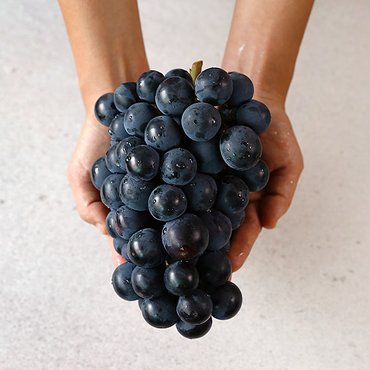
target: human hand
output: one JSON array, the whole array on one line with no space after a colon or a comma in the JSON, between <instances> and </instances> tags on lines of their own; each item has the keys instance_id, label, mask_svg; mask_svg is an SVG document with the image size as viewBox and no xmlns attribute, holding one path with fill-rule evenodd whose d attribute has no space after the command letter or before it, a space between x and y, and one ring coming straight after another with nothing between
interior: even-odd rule
<instances>
[{"instance_id":1,"label":"human hand","mask_svg":"<svg viewBox=\"0 0 370 370\"><path fill-rule=\"evenodd\" d=\"M251 197L250 202L246 209L246 215L244 223L241 226L233 235L231 242L231 247L229 253L234 271L238 270L244 263L250 252L252 247L263 227L270 229L275 227L279 219L283 216L290 206L300 175L303 169L303 158L290 121L285 111L283 104L272 98L260 97L256 96L255 99L259 100L266 104L270 110L272 119L270 126L267 131L260 136L263 147L263 153L262 157L268 165L270 172L270 178L266 187L260 192L251 193Z\"/></svg>"},{"instance_id":2,"label":"human hand","mask_svg":"<svg viewBox=\"0 0 370 370\"><path fill-rule=\"evenodd\" d=\"M76 204L77 210L81 218L85 221L97 227L107 237L109 246L112 254L115 266L124 262L123 258L115 251L113 244L113 240L108 234L105 225L105 218L109 211L101 201L99 192L93 185L90 178L90 168L96 159L104 155L109 146L110 139L106 127L102 125L92 116L86 119L86 120L79 137L75 151L69 164L67 173L69 181Z\"/></svg>"}]
</instances>

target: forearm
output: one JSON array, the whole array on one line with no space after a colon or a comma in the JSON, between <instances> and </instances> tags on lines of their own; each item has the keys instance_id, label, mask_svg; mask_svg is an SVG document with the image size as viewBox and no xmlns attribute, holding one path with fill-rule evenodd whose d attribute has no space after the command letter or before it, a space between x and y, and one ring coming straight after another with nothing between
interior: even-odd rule
<instances>
[{"instance_id":1,"label":"forearm","mask_svg":"<svg viewBox=\"0 0 370 370\"><path fill-rule=\"evenodd\" d=\"M135 81L142 72L148 69L137 4L136 0L58 0L62 11L73 52L83 100L88 114L92 111L95 100L104 93L113 90L123 81Z\"/></svg>"},{"instance_id":2,"label":"forearm","mask_svg":"<svg viewBox=\"0 0 370 370\"><path fill-rule=\"evenodd\" d=\"M255 85L256 92L261 99L265 95L272 96L284 105L290 83L293 76L294 68L300 45L314 0L283 0L279 1L271 0L237 0L234 11L233 19L224 59L224 68L230 71L233 70L240 71L250 76Z\"/></svg>"}]
</instances>

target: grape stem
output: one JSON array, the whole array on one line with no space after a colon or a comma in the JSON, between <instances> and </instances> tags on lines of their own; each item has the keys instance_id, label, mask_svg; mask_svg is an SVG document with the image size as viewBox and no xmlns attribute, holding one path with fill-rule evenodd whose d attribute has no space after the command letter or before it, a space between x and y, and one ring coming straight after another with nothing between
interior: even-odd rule
<instances>
[{"instance_id":1,"label":"grape stem","mask_svg":"<svg viewBox=\"0 0 370 370\"><path fill-rule=\"evenodd\" d=\"M191 75L193 81L194 83L197 77L200 73L202 69L203 62L202 60L198 60L193 63L192 66L189 71Z\"/></svg>"}]
</instances>

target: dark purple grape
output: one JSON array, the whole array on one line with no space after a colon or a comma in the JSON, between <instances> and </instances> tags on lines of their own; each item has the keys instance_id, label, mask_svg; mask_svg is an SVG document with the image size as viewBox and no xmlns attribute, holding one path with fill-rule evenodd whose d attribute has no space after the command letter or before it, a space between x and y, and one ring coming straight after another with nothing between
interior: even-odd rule
<instances>
[{"instance_id":1,"label":"dark purple grape","mask_svg":"<svg viewBox=\"0 0 370 370\"><path fill-rule=\"evenodd\" d=\"M260 140L256 133L253 130L246 126L232 126L223 133L220 140L220 150L222 158L228 166L239 171L246 170L254 166L260 158L262 153L262 145Z\"/></svg>"},{"instance_id":2,"label":"dark purple grape","mask_svg":"<svg viewBox=\"0 0 370 370\"><path fill-rule=\"evenodd\" d=\"M217 194L217 186L215 180L209 175L198 173L190 183L183 187L183 190L188 200L188 209L193 212L198 213L204 212L211 208L216 200Z\"/></svg>"},{"instance_id":3,"label":"dark purple grape","mask_svg":"<svg viewBox=\"0 0 370 370\"><path fill-rule=\"evenodd\" d=\"M212 209L204 213L200 216L202 220L206 225L209 232L209 237L208 250L213 251L221 249L225 244L229 242L232 232L232 226L230 221L227 216L215 209Z\"/></svg>"},{"instance_id":4,"label":"dark purple grape","mask_svg":"<svg viewBox=\"0 0 370 370\"><path fill-rule=\"evenodd\" d=\"M221 69L216 67L212 67L205 70L201 72L198 76L195 81L195 93L199 101L209 103L213 105L221 105L227 102L230 98L232 94L233 90L233 82L231 78L227 72Z\"/></svg>"},{"instance_id":5,"label":"dark purple grape","mask_svg":"<svg viewBox=\"0 0 370 370\"><path fill-rule=\"evenodd\" d=\"M238 109L236 118L238 125L245 125L249 127L255 131L258 135L262 133L269 127L271 120L271 115L269 110L265 104L256 100L252 100L249 102L245 103Z\"/></svg>"},{"instance_id":6,"label":"dark purple grape","mask_svg":"<svg viewBox=\"0 0 370 370\"><path fill-rule=\"evenodd\" d=\"M179 261L172 263L166 268L164 276L164 282L167 290L172 294L180 296L185 295L189 293L198 287L199 279L199 275L195 265L189 262L183 261Z\"/></svg>"},{"instance_id":7,"label":"dark purple grape","mask_svg":"<svg viewBox=\"0 0 370 370\"><path fill-rule=\"evenodd\" d=\"M249 200L249 191L247 186L244 181L237 177L232 175L226 175L219 180L217 184L218 192L216 201L214 206L223 213L228 214L243 211L248 204Z\"/></svg>"},{"instance_id":8,"label":"dark purple grape","mask_svg":"<svg viewBox=\"0 0 370 370\"><path fill-rule=\"evenodd\" d=\"M235 316L239 311L242 305L242 295L240 290L235 284L231 282L227 282L227 283L211 292L211 298L213 303L213 307L212 316L217 319L222 320L226 320L231 318Z\"/></svg>"},{"instance_id":9,"label":"dark purple grape","mask_svg":"<svg viewBox=\"0 0 370 370\"><path fill-rule=\"evenodd\" d=\"M112 238L118 238L122 233L122 229L119 223L118 224L117 213L115 210L111 210L106 217L106 218L105 222L108 233Z\"/></svg>"},{"instance_id":10,"label":"dark purple grape","mask_svg":"<svg viewBox=\"0 0 370 370\"><path fill-rule=\"evenodd\" d=\"M132 105L136 103L140 100L137 94L136 89L136 83L134 82L125 82L118 86L114 93L114 102L116 107L120 112L124 112Z\"/></svg>"},{"instance_id":11,"label":"dark purple grape","mask_svg":"<svg viewBox=\"0 0 370 370\"><path fill-rule=\"evenodd\" d=\"M177 304L176 311L180 319L185 322L194 325L199 325L207 321L211 317L212 311L212 301L208 294L202 290L197 289L184 296L180 296Z\"/></svg>"},{"instance_id":12,"label":"dark purple grape","mask_svg":"<svg viewBox=\"0 0 370 370\"><path fill-rule=\"evenodd\" d=\"M116 153L117 163L120 168L125 170L126 172L126 157L129 151L136 146L144 144L144 140L135 136L128 136L130 137L124 139L117 145L116 149Z\"/></svg>"},{"instance_id":13,"label":"dark purple grape","mask_svg":"<svg viewBox=\"0 0 370 370\"><path fill-rule=\"evenodd\" d=\"M159 86L156 92L155 98L155 102L158 108L163 114L173 116L178 116L182 114L187 107L193 103L195 99L193 86L190 82L185 79L180 77L171 77L164 80Z\"/></svg>"},{"instance_id":14,"label":"dark purple grape","mask_svg":"<svg viewBox=\"0 0 370 370\"><path fill-rule=\"evenodd\" d=\"M154 179L157 175L159 170L160 162L160 157L157 151L151 147L147 145L138 145L129 151L126 157L126 168L128 173L135 178L147 181Z\"/></svg>"},{"instance_id":15,"label":"dark purple grape","mask_svg":"<svg viewBox=\"0 0 370 370\"><path fill-rule=\"evenodd\" d=\"M140 179L136 179L133 177L127 174L122 180L119 187L119 191L120 197L123 203L130 208L137 211L144 211L148 209L148 198L152 191L156 186L156 182L152 180L153 181L145 181Z\"/></svg>"},{"instance_id":16,"label":"dark purple grape","mask_svg":"<svg viewBox=\"0 0 370 370\"><path fill-rule=\"evenodd\" d=\"M127 240L136 232L148 226L150 220L148 212L141 212L135 211L131 209L125 205L122 205L117 211L117 223L119 227L118 231L120 237Z\"/></svg>"},{"instance_id":17,"label":"dark purple grape","mask_svg":"<svg viewBox=\"0 0 370 370\"><path fill-rule=\"evenodd\" d=\"M116 141L118 142L130 136L126 131L124 127L124 115L125 114L121 113L114 117L110 124L108 132L111 137L111 143L112 141Z\"/></svg>"},{"instance_id":18,"label":"dark purple grape","mask_svg":"<svg viewBox=\"0 0 370 370\"><path fill-rule=\"evenodd\" d=\"M118 166L117 148L119 144L114 144L116 145L111 146L106 153L105 158L106 165L110 172L113 173L122 174L126 173L126 169Z\"/></svg>"},{"instance_id":19,"label":"dark purple grape","mask_svg":"<svg viewBox=\"0 0 370 370\"><path fill-rule=\"evenodd\" d=\"M198 325L194 325L187 323L186 323L181 320L177 321L176 327L177 331L183 336L189 339L196 339L202 337L207 334L210 330L212 326L212 317L210 317L207 321L202 324Z\"/></svg>"},{"instance_id":20,"label":"dark purple grape","mask_svg":"<svg viewBox=\"0 0 370 370\"><path fill-rule=\"evenodd\" d=\"M165 74L165 78L174 77L181 77L187 80L189 83L193 84L193 81L191 76L190 73L183 69L177 68L178 69L173 69L168 72Z\"/></svg>"},{"instance_id":21,"label":"dark purple grape","mask_svg":"<svg viewBox=\"0 0 370 370\"><path fill-rule=\"evenodd\" d=\"M232 94L230 98L227 102L228 107L238 107L244 103L249 101L252 99L254 92L254 87L252 82L246 75L236 72L230 72L229 74L233 82L233 90Z\"/></svg>"},{"instance_id":22,"label":"dark purple grape","mask_svg":"<svg viewBox=\"0 0 370 370\"><path fill-rule=\"evenodd\" d=\"M118 296L125 300L129 301L133 301L139 299L139 297L134 291L131 284L131 276L132 272L135 267L132 263L127 262L120 265L114 270L112 277L112 284L114 289Z\"/></svg>"},{"instance_id":23,"label":"dark purple grape","mask_svg":"<svg viewBox=\"0 0 370 370\"><path fill-rule=\"evenodd\" d=\"M218 132L221 126L221 118L220 114L216 108L211 105L207 103L199 102L200 103L195 103L186 108L182 116L181 122L183 130L188 137L193 141L202 142L211 140Z\"/></svg>"},{"instance_id":24,"label":"dark purple grape","mask_svg":"<svg viewBox=\"0 0 370 370\"><path fill-rule=\"evenodd\" d=\"M149 268L157 266L164 262L165 256L165 252L161 240L161 236L160 232L155 229L151 228L144 228L134 233L130 238L128 242L128 255L131 261L135 264L142 267Z\"/></svg>"},{"instance_id":25,"label":"dark purple grape","mask_svg":"<svg viewBox=\"0 0 370 370\"><path fill-rule=\"evenodd\" d=\"M171 185L163 184L153 190L149 197L148 202L148 206L150 214L157 220L165 222L172 220L182 215L186 211L187 205L187 199L184 193L180 188Z\"/></svg>"},{"instance_id":26,"label":"dark purple grape","mask_svg":"<svg viewBox=\"0 0 370 370\"><path fill-rule=\"evenodd\" d=\"M197 142L191 141L188 148L193 154L197 160L198 170L200 172L208 174L217 174L221 172L225 167L225 163L222 158L220 153L219 144L219 138L215 138L206 142Z\"/></svg>"},{"instance_id":27,"label":"dark purple grape","mask_svg":"<svg viewBox=\"0 0 370 370\"><path fill-rule=\"evenodd\" d=\"M143 300L140 306L143 317L147 323L154 327L159 328L167 328L173 326L179 319L176 312L177 297L168 294L163 296L154 298L146 299Z\"/></svg>"},{"instance_id":28,"label":"dark purple grape","mask_svg":"<svg viewBox=\"0 0 370 370\"><path fill-rule=\"evenodd\" d=\"M113 243L115 251L120 255L122 255L122 248L124 248L125 244L126 246L128 241L119 237L115 237L114 239L113 237Z\"/></svg>"},{"instance_id":29,"label":"dark purple grape","mask_svg":"<svg viewBox=\"0 0 370 370\"><path fill-rule=\"evenodd\" d=\"M262 190L267 184L269 180L269 169L266 163L262 159L257 162L256 165L245 171L238 171L238 175L244 180L248 187L251 192L256 192Z\"/></svg>"},{"instance_id":30,"label":"dark purple grape","mask_svg":"<svg viewBox=\"0 0 370 370\"><path fill-rule=\"evenodd\" d=\"M117 209L123 205L119 195L119 187L120 183L124 176L123 174L112 174L105 179L101 187L100 191L100 195L102 203L107 207L111 209Z\"/></svg>"},{"instance_id":31,"label":"dark purple grape","mask_svg":"<svg viewBox=\"0 0 370 370\"><path fill-rule=\"evenodd\" d=\"M132 105L128 108L125 114L124 119L124 125L125 129L129 135L134 135L143 139L144 135L144 131L147 124L151 119L158 115L156 108L148 103L140 102Z\"/></svg>"},{"instance_id":32,"label":"dark purple grape","mask_svg":"<svg viewBox=\"0 0 370 370\"><path fill-rule=\"evenodd\" d=\"M101 157L96 160L92 166L90 172L90 176L92 184L93 184L99 191L104 181L111 173L107 167L105 161L105 157Z\"/></svg>"},{"instance_id":33,"label":"dark purple grape","mask_svg":"<svg viewBox=\"0 0 370 370\"><path fill-rule=\"evenodd\" d=\"M197 163L195 158L192 153L185 149L181 148L176 148L168 151L163 155L162 164L160 171L161 179L166 183L172 185L185 185L192 181L196 173L197 169Z\"/></svg>"},{"instance_id":34,"label":"dark purple grape","mask_svg":"<svg viewBox=\"0 0 370 370\"><path fill-rule=\"evenodd\" d=\"M175 147L179 146L181 142L181 130L178 125L171 117L167 116L157 116L150 121L147 125L145 129L144 135L145 143L150 146L160 151L166 151Z\"/></svg>"},{"instance_id":35,"label":"dark purple grape","mask_svg":"<svg viewBox=\"0 0 370 370\"><path fill-rule=\"evenodd\" d=\"M113 93L107 93L103 95L102 95L96 102L94 109L96 119L105 126L109 126L112 120L116 115L120 113L116 108L114 102L114 97Z\"/></svg>"},{"instance_id":36,"label":"dark purple grape","mask_svg":"<svg viewBox=\"0 0 370 370\"><path fill-rule=\"evenodd\" d=\"M163 265L153 268L145 268L137 266L133 271L131 277L131 281L133 289L137 295L143 298L151 298L158 297L167 293L164 283L163 278L164 270L164 266Z\"/></svg>"},{"instance_id":37,"label":"dark purple grape","mask_svg":"<svg viewBox=\"0 0 370 370\"><path fill-rule=\"evenodd\" d=\"M137 93L141 100L151 103L155 103L155 94L157 89L159 85L165 78L162 73L154 70L150 70L143 73L139 78L137 84Z\"/></svg>"},{"instance_id":38,"label":"dark purple grape","mask_svg":"<svg viewBox=\"0 0 370 370\"><path fill-rule=\"evenodd\" d=\"M199 259L197 264L197 268L199 272L200 278L207 286L217 287L222 285L226 283L230 277L232 272L232 267L231 262L226 253L218 251L203 254Z\"/></svg>"},{"instance_id":39,"label":"dark purple grape","mask_svg":"<svg viewBox=\"0 0 370 370\"><path fill-rule=\"evenodd\" d=\"M225 213L225 215L229 218L230 222L231 220L232 230L235 230L239 228L243 223L245 219L245 210L240 210L242 211L231 213Z\"/></svg>"},{"instance_id":40,"label":"dark purple grape","mask_svg":"<svg viewBox=\"0 0 370 370\"><path fill-rule=\"evenodd\" d=\"M200 217L187 213L178 218L165 224L162 230L162 242L168 254L175 260L189 260L202 254L208 246L209 236L208 230Z\"/></svg>"}]
</instances>

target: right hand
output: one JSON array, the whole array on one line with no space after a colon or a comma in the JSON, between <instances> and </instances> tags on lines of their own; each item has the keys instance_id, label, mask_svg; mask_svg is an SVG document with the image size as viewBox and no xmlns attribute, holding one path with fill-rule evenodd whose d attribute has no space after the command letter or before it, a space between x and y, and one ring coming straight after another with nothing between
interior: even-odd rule
<instances>
[{"instance_id":1,"label":"right hand","mask_svg":"<svg viewBox=\"0 0 370 370\"><path fill-rule=\"evenodd\" d=\"M103 156L109 147L110 143L110 139L106 127L102 125L91 115L85 122L80 133L76 148L69 164L67 172L68 178L76 204L77 210L81 218L85 221L93 225L97 226L102 233L107 236L110 247L113 257L115 266L124 262L123 258L114 250L113 244L113 240L108 234L105 225L105 219L109 211L101 201L99 191L92 185L90 177L90 170L92 165L99 157Z\"/></svg>"}]
</instances>

